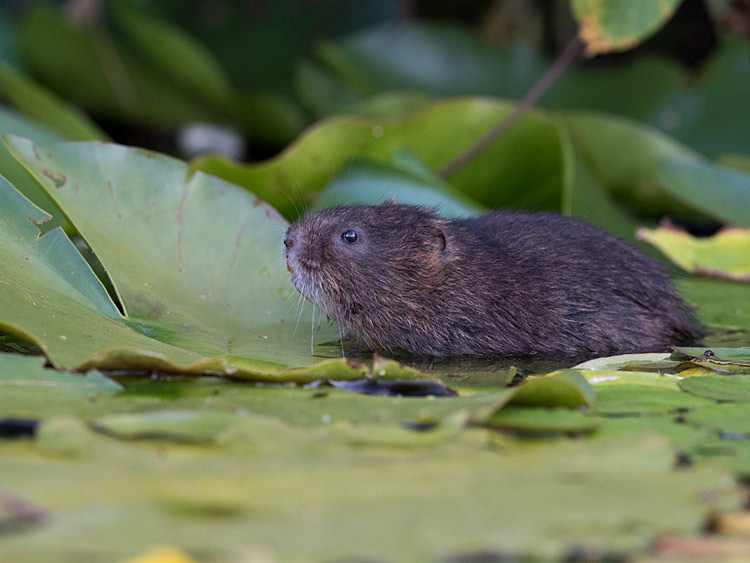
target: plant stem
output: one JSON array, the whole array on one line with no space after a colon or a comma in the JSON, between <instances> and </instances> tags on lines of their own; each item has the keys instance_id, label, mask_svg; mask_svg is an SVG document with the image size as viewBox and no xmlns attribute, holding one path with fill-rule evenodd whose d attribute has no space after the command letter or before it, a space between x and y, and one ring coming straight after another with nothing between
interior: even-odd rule
<instances>
[{"instance_id":1,"label":"plant stem","mask_svg":"<svg viewBox=\"0 0 750 563\"><path fill-rule=\"evenodd\" d=\"M545 73L528 91L525 95L515 106L512 111L492 128L478 141L467 150L441 169L439 173L440 177L447 178L459 170L484 151L507 130L525 113L534 106L556 81L562 73L581 53L583 44L576 34L562 52Z\"/></svg>"}]
</instances>

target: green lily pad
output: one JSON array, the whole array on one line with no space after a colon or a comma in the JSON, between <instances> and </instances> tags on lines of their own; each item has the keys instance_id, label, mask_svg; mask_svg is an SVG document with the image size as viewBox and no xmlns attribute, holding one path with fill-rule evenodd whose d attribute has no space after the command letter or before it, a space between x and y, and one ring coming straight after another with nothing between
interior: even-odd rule
<instances>
[{"instance_id":1,"label":"green lily pad","mask_svg":"<svg viewBox=\"0 0 750 563\"><path fill-rule=\"evenodd\" d=\"M743 349L719 348L701 348L679 347L675 349L674 357L684 359L702 368L711 370L721 373L750 373L750 350Z\"/></svg>"},{"instance_id":2,"label":"green lily pad","mask_svg":"<svg viewBox=\"0 0 750 563\"><path fill-rule=\"evenodd\" d=\"M750 418L748 414L748 406L744 403L737 403L707 404L684 416L685 420L690 424L705 428L729 441L736 439L750 441Z\"/></svg>"},{"instance_id":3,"label":"green lily pad","mask_svg":"<svg viewBox=\"0 0 750 563\"><path fill-rule=\"evenodd\" d=\"M525 408L509 406L495 413L485 423L494 428L530 433L551 433L588 432L595 430L602 421L585 413L563 408Z\"/></svg>"},{"instance_id":4,"label":"green lily pad","mask_svg":"<svg viewBox=\"0 0 750 563\"><path fill-rule=\"evenodd\" d=\"M696 238L683 230L663 225L657 229L639 229L637 233L638 238L654 245L682 269L693 274L739 281L750 281L750 229L729 228L709 237Z\"/></svg>"},{"instance_id":5,"label":"green lily pad","mask_svg":"<svg viewBox=\"0 0 750 563\"><path fill-rule=\"evenodd\" d=\"M123 386L98 372L93 371L85 374L58 371L44 367L46 360L43 356L25 356L3 353L0 357L0 418L10 418L42 420L54 414L66 413L73 414L94 413L111 409L113 404L107 399L123 395Z\"/></svg>"},{"instance_id":6,"label":"green lily pad","mask_svg":"<svg viewBox=\"0 0 750 563\"><path fill-rule=\"evenodd\" d=\"M679 376L663 373L640 371L623 371L616 369L597 369L595 370L582 370L579 372L591 385L595 386L595 390L603 386L634 385L642 386L645 388L650 388L657 387L674 390L678 389Z\"/></svg>"},{"instance_id":7,"label":"green lily pad","mask_svg":"<svg viewBox=\"0 0 750 563\"><path fill-rule=\"evenodd\" d=\"M661 27L664 22L670 18L679 5L680 0L640 0L623 3L616 0L572 0L571 6L579 25L579 35L586 45L586 53L591 56L635 47L638 43Z\"/></svg>"},{"instance_id":8,"label":"green lily pad","mask_svg":"<svg viewBox=\"0 0 750 563\"><path fill-rule=\"evenodd\" d=\"M33 180L3 145L0 149L0 168L2 176L36 205L54 216L46 227L62 226L67 229L69 225L60 209L38 183ZM26 137L40 143L49 143L64 140L61 136L48 129L9 109L0 107L0 131L4 134L11 134Z\"/></svg>"},{"instance_id":9,"label":"green lily pad","mask_svg":"<svg viewBox=\"0 0 750 563\"><path fill-rule=\"evenodd\" d=\"M750 439L740 439L713 437L712 439L704 440L685 450L685 454L689 456L690 458L699 462L708 460L712 463L723 466L734 472L741 478L746 479L750 474Z\"/></svg>"},{"instance_id":10,"label":"green lily pad","mask_svg":"<svg viewBox=\"0 0 750 563\"><path fill-rule=\"evenodd\" d=\"M121 385L97 372L90 372L86 374L68 373L60 372L44 367L46 360L40 356L27 356L11 354L0 354L0 386L3 390L2 394L6 396L10 392L9 388L42 388L89 393L96 392L118 392L123 390Z\"/></svg>"},{"instance_id":11,"label":"green lily pad","mask_svg":"<svg viewBox=\"0 0 750 563\"><path fill-rule=\"evenodd\" d=\"M271 553L280 560L381 559L419 561L466 552L507 552L544 560L556 559L573 545L596 547L602 542L618 552L642 549L661 532L697 533L710 510L735 509L741 503L741 494L726 471L707 464L687 471L674 471L674 450L667 440L655 434L554 443L542 448L495 452L471 430L458 433L459 441L438 442L427 448L391 448L379 443L347 446L345 432L289 427L255 417L238 417L237 429L247 436L245 443L239 436L215 453L209 448L160 442L158 449L140 441L111 440L72 420L57 419L41 425L38 441L15 446L16 455L3 457L0 474L5 488L33 500L45 483L56 483L44 492L44 506L56 516L34 532L3 538L3 555L11 559L35 562L75 556L84 544L89 558L123 560L156 545L177 545L189 553L202 553L207 561L229 560L237 552ZM550 510L551 498L561 506L576 506L574 511Z\"/></svg>"},{"instance_id":12,"label":"green lily pad","mask_svg":"<svg viewBox=\"0 0 750 563\"><path fill-rule=\"evenodd\" d=\"M602 386L596 389L596 406L595 413L612 416L658 416L673 415L689 409L704 405L705 401L677 390L673 390L656 387L647 391L641 386L629 384L625 384L618 386Z\"/></svg>"},{"instance_id":13,"label":"green lily pad","mask_svg":"<svg viewBox=\"0 0 750 563\"><path fill-rule=\"evenodd\" d=\"M714 376L692 377L679 382L679 385L682 390L694 395L718 401L735 402L750 402L750 375L731 375L729 376Z\"/></svg>"},{"instance_id":14,"label":"green lily pad","mask_svg":"<svg viewBox=\"0 0 750 563\"><path fill-rule=\"evenodd\" d=\"M680 359L686 356L697 359L712 361L718 365L725 363L729 363L736 362L739 366L743 363L750 363L750 348L730 348L714 347L710 348L704 347L674 347L675 352L674 357Z\"/></svg>"},{"instance_id":15,"label":"green lily pad","mask_svg":"<svg viewBox=\"0 0 750 563\"><path fill-rule=\"evenodd\" d=\"M528 407L564 407L568 408L591 407L594 402L594 392L591 386L577 370L565 370L556 372L543 377L530 377L522 385L518 387L509 404Z\"/></svg>"},{"instance_id":16,"label":"green lily pad","mask_svg":"<svg viewBox=\"0 0 750 563\"><path fill-rule=\"evenodd\" d=\"M594 413L606 416L661 416L672 415L711 404L707 400L682 392L679 386L680 378L674 375L649 372L639 372L604 370L583 370L579 373L587 379L592 386L595 394Z\"/></svg>"},{"instance_id":17,"label":"green lily pad","mask_svg":"<svg viewBox=\"0 0 750 563\"><path fill-rule=\"evenodd\" d=\"M573 369L588 370L617 370L638 371L672 369L678 367L682 362L670 359L670 354L658 353L643 353L641 354L625 354L614 356L598 358L584 362L573 367Z\"/></svg>"},{"instance_id":18,"label":"green lily pad","mask_svg":"<svg viewBox=\"0 0 750 563\"><path fill-rule=\"evenodd\" d=\"M296 297L279 258L281 236L287 224L274 211L247 192L193 170L171 158L126 147L89 143L36 146L31 141L15 138L8 141L9 148L64 209L101 262L112 281L126 316L121 315L100 283L61 231L53 231L37 240L38 231L26 218L45 219L6 184L2 188L13 204L2 207L4 233L15 243L2 245L5 283L13 289L3 292L3 328L36 341L57 367L147 369L196 373L223 373L237 377L274 375L294 367L311 366L308 316L300 324L300 335L296 335ZM317 341L333 341L339 336L332 327L315 334Z\"/></svg>"},{"instance_id":19,"label":"green lily pad","mask_svg":"<svg viewBox=\"0 0 750 563\"><path fill-rule=\"evenodd\" d=\"M711 404L706 400L683 392L678 388L678 378L645 372L584 372L593 386L596 397L594 413L610 416L660 416L671 415Z\"/></svg>"},{"instance_id":20,"label":"green lily pad","mask_svg":"<svg viewBox=\"0 0 750 563\"><path fill-rule=\"evenodd\" d=\"M750 284L744 284L722 280L699 278L678 278L674 281L680 293L688 304L695 308L699 320L708 334L700 341L703 346L711 348L739 348L748 346L748 334L750 334Z\"/></svg>"},{"instance_id":21,"label":"green lily pad","mask_svg":"<svg viewBox=\"0 0 750 563\"><path fill-rule=\"evenodd\" d=\"M432 447L457 437L469 421L469 411L458 411L427 425L423 430L417 422L417 428L412 428L408 425L361 424L349 425L336 428L336 432L348 443L357 446L370 446L407 448Z\"/></svg>"},{"instance_id":22,"label":"green lily pad","mask_svg":"<svg viewBox=\"0 0 750 563\"><path fill-rule=\"evenodd\" d=\"M140 413L127 413L111 415L95 419L91 423L92 428L99 432L119 439L132 440L161 440L188 443L208 444L212 442L215 436L224 430L237 419L239 415L218 410L205 411L181 410L165 410Z\"/></svg>"}]
</instances>

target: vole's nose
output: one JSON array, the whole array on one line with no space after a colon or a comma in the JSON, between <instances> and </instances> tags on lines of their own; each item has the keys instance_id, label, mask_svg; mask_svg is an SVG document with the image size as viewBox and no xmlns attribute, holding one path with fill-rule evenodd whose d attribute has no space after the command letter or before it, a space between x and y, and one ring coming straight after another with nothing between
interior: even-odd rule
<instances>
[{"instance_id":1,"label":"vole's nose","mask_svg":"<svg viewBox=\"0 0 750 563\"><path fill-rule=\"evenodd\" d=\"M294 238L291 234L287 233L286 232L284 239L284 244L286 248L290 248L294 246L295 242Z\"/></svg>"}]
</instances>

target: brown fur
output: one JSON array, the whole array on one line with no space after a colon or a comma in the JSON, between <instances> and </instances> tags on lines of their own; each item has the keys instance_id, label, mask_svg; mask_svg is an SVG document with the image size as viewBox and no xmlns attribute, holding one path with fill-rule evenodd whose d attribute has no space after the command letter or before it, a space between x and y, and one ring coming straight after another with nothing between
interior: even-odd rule
<instances>
[{"instance_id":1,"label":"brown fur","mask_svg":"<svg viewBox=\"0 0 750 563\"><path fill-rule=\"evenodd\" d=\"M497 211L477 218L448 220L427 209L388 202L377 206L337 207L312 214L289 228L285 238L285 256L295 287L346 331L371 349L431 356L530 354L596 355L664 349L667 345L688 343L699 337L688 311L659 264L623 241L591 225L551 213L528 214ZM350 230L357 233L356 243L347 243L342 235Z\"/></svg>"}]
</instances>

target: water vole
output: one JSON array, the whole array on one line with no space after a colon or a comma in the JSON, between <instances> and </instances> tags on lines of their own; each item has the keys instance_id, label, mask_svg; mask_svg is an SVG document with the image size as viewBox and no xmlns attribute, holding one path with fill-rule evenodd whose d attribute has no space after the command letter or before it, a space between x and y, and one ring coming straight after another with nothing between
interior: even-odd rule
<instances>
[{"instance_id":1,"label":"water vole","mask_svg":"<svg viewBox=\"0 0 750 563\"><path fill-rule=\"evenodd\" d=\"M686 344L699 337L688 311L659 264L623 241L591 225L552 213L495 212L475 218L453 220L440 217L430 209L387 202L377 206L337 207L314 213L289 227L284 240L286 261L294 286L349 334L371 349L431 356L528 354L595 355L660 350L671 344Z\"/></svg>"}]
</instances>

